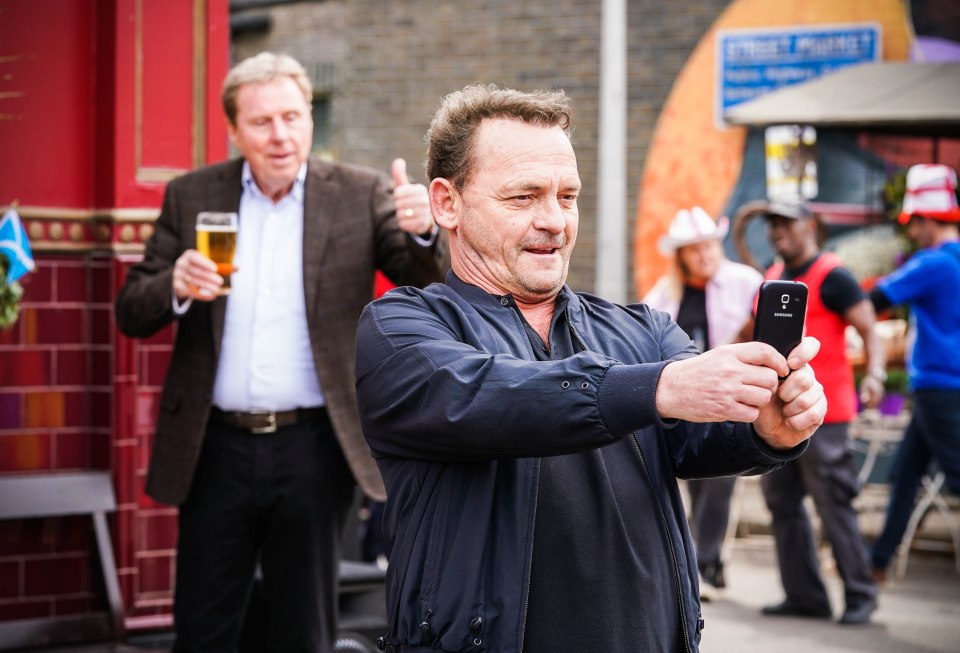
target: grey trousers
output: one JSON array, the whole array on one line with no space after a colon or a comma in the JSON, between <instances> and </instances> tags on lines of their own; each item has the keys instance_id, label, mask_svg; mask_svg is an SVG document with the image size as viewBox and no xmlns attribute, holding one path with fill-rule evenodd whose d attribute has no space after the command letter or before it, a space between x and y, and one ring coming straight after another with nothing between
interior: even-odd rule
<instances>
[{"instance_id":1,"label":"grey trousers","mask_svg":"<svg viewBox=\"0 0 960 653\"><path fill-rule=\"evenodd\" d=\"M691 499L691 529L695 542L698 564L701 568L706 565L720 560L722 546L728 527L731 500L737 477L722 477L709 479L689 480L687 484Z\"/></svg>"},{"instance_id":2,"label":"grey trousers","mask_svg":"<svg viewBox=\"0 0 960 653\"><path fill-rule=\"evenodd\" d=\"M802 502L807 493L812 497L845 588L845 601L848 608L876 598L877 590L871 575L867 555L852 502L860 488L854 459L847 442L849 423L822 425L812 438L806 452L780 469L761 477L761 485L767 505L773 516L773 530L781 579L788 601L797 605L813 609L829 608L829 599L820 573L817 549L810 520Z\"/></svg>"}]
</instances>

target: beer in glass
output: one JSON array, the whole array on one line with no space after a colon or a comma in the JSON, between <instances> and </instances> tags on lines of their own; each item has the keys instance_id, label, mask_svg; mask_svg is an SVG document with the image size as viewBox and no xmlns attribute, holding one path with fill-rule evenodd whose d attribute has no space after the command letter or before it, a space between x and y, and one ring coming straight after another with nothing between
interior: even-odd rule
<instances>
[{"instance_id":1,"label":"beer in glass","mask_svg":"<svg viewBox=\"0 0 960 653\"><path fill-rule=\"evenodd\" d=\"M230 274L233 269L233 260L237 243L238 215L234 212L202 212L197 215L196 230L197 250L216 264L218 274L223 277L224 283L218 294L223 295L229 294L231 288L230 281Z\"/></svg>"}]
</instances>

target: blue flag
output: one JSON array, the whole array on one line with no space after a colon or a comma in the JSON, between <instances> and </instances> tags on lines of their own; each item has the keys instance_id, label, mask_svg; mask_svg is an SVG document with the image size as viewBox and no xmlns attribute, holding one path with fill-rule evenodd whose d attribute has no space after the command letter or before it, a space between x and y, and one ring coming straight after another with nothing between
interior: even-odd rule
<instances>
[{"instance_id":1,"label":"blue flag","mask_svg":"<svg viewBox=\"0 0 960 653\"><path fill-rule=\"evenodd\" d=\"M27 236L19 217L15 209L10 207L0 220L0 254L8 258L9 266L6 277L6 283L11 284L35 268L35 265Z\"/></svg>"}]
</instances>

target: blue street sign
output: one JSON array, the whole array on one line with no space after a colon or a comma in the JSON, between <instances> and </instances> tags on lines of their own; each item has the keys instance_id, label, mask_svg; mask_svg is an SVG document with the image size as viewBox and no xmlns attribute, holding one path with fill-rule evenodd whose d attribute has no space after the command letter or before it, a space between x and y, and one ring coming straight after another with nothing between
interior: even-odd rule
<instances>
[{"instance_id":1,"label":"blue street sign","mask_svg":"<svg viewBox=\"0 0 960 653\"><path fill-rule=\"evenodd\" d=\"M877 24L857 24L853 25L828 25L801 27L720 31L717 35L717 75L715 108L717 112L718 125L722 125L722 116L731 107L787 85L798 83L850 65L879 60L881 51L881 27Z\"/></svg>"}]
</instances>

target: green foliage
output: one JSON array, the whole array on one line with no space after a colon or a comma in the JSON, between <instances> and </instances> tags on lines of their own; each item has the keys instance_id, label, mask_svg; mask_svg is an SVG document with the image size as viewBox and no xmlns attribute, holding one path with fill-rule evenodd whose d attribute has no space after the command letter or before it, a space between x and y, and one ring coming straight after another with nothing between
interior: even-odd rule
<instances>
[{"instance_id":1,"label":"green foliage","mask_svg":"<svg viewBox=\"0 0 960 653\"><path fill-rule=\"evenodd\" d=\"M906 395L909 391L907 371L903 368L898 366L891 366L886 368L887 374L887 378L884 384L885 393L890 394L896 393ZM854 375L856 388L859 387L864 375L863 370L857 370Z\"/></svg>"},{"instance_id":2,"label":"green foliage","mask_svg":"<svg viewBox=\"0 0 960 653\"><path fill-rule=\"evenodd\" d=\"M20 304L20 299L23 293L23 289L18 282L7 283L6 273L9 268L9 263L3 255L0 255L0 329L6 330L13 326L17 319L19 314Z\"/></svg>"},{"instance_id":3,"label":"green foliage","mask_svg":"<svg viewBox=\"0 0 960 653\"><path fill-rule=\"evenodd\" d=\"M898 393L905 394L908 390L908 375L906 370L899 367L891 367L887 369L887 378L884 385L886 393Z\"/></svg>"},{"instance_id":4,"label":"green foliage","mask_svg":"<svg viewBox=\"0 0 960 653\"><path fill-rule=\"evenodd\" d=\"M906 189L906 179L907 169L902 169L896 173L884 184L883 193L883 197L886 217L895 224L897 224L903 201Z\"/></svg>"},{"instance_id":5,"label":"green foliage","mask_svg":"<svg viewBox=\"0 0 960 653\"><path fill-rule=\"evenodd\" d=\"M898 232L902 235L905 231L904 226L899 223L899 216L901 211L906 190L906 181L907 169L901 169L888 179L883 188L883 198L885 209L885 214L888 220L897 226ZM904 246L903 254L908 257L916 251L916 244L903 236Z\"/></svg>"}]
</instances>

